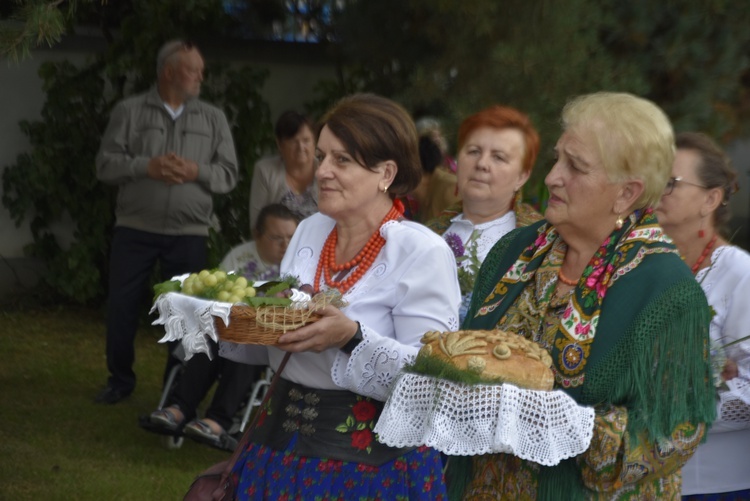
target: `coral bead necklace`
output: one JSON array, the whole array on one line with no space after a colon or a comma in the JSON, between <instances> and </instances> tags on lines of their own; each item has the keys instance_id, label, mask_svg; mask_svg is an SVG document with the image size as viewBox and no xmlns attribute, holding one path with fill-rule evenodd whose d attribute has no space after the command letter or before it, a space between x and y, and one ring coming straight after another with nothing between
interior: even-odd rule
<instances>
[{"instance_id":1,"label":"coral bead necklace","mask_svg":"<svg viewBox=\"0 0 750 501\"><path fill-rule=\"evenodd\" d=\"M577 281L575 280L570 279L565 276L562 271L562 267L558 271L558 280L562 283L568 286L577 286Z\"/></svg>"},{"instance_id":2,"label":"coral bead necklace","mask_svg":"<svg viewBox=\"0 0 750 501\"><path fill-rule=\"evenodd\" d=\"M336 258L335 254L338 235L335 226L328 236L322 249L315 276L314 284L318 289L321 285L321 276L329 287L338 289L342 295L348 291L369 270L385 243L385 240L380 233L380 229L387 221L399 219L402 215L399 205L395 203L365 245L353 259L342 264L336 264ZM345 280L336 281L332 278L332 274L346 271L356 267Z\"/></svg>"},{"instance_id":3,"label":"coral bead necklace","mask_svg":"<svg viewBox=\"0 0 750 501\"><path fill-rule=\"evenodd\" d=\"M713 236L707 244L700 256L693 266L691 268L692 273L695 275L699 271L700 267L707 257L714 246L717 239L717 234L714 234Z\"/></svg>"}]
</instances>

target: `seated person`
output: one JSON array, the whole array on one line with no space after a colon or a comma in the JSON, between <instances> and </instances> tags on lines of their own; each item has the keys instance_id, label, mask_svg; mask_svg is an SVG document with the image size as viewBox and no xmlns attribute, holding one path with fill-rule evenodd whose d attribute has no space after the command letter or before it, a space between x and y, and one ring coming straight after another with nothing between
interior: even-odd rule
<instances>
[{"instance_id":1,"label":"seated person","mask_svg":"<svg viewBox=\"0 0 750 501\"><path fill-rule=\"evenodd\" d=\"M236 441L227 433L244 397L248 394L263 367L234 362L218 356L216 343L211 342L212 360L204 354L194 355L186 364L176 387L167 401L167 406L150 414L149 419L150 425L158 431L177 433L183 431L185 435L198 441L221 448L234 448ZM279 204L272 204L263 208L259 214L253 233L255 240L241 244L230 251L219 266L224 270L241 273L250 281L267 280L279 277L279 266L299 220L289 209ZM197 408L217 379L218 385L211 403L202 420L197 417Z\"/></svg>"},{"instance_id":2,"label":"seated person","mask_svg":"<svg viewBox=\"0 0 750 501\"><path fill-rule=\"evenodd\" d=\"M224 270L231 270L242 274L249 280L261 281L276 279L279 275L279 265L299 221L298 216L285 206L279 203L272 203L261 209L255 226L253 230L253 240L237 245L223 259L219 267Z\"/></svg>"}]
</instances>

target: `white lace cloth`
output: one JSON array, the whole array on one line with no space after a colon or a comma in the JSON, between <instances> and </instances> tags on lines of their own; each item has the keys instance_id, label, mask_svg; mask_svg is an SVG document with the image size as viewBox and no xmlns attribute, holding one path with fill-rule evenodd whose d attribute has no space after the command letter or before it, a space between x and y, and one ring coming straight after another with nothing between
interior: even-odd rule
<instances>
[{"instance_id":1,"label":"white lace cloth","mask_svg":"<svg viewBox=\"0 0 750 501\"><path fill-rule=\"evenodd\" d=\"M150 312L158 310L159 316L152 325L164 325L166 333L158 342L162 343L180 340L185 353L185 360L189 360L195 353L205 353L211 358L211 351L209 347L208 338L218 343L218 335L215 328L215 317L222 319L226 325L229 325L229 317L232 304L201 299L177 293L169 293L158 296Z\"/></svg>"},{"instance_id":2,"label":"white lace cloth","mask_svg":"<svg viewBox=\"0 0 750 501\"><path fill-rule=\"evenodd\" d=\"M398 379L374 430L380 442L395 447L409 447L426 445L450 455L478 455L492 453L510 453L524 459L548 466L554 465L565 459L582 453L588 448L593 434L594 408L580 406L569 396L561 391L537 391L520 389L512 385L466 385L421 375L404 373Z\"/></svg>"}]
</instances>

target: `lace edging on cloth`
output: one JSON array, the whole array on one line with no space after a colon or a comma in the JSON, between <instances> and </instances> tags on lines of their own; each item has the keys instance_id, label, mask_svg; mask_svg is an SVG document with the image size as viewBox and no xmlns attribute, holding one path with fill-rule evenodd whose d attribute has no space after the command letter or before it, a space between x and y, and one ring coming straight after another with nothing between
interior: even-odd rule
<instances>
[{"instance_id":1,"label":"lace edging on cloth","mask_svg":"<svg viewBox=\"0 0 750 501\"><path fill-rule=\"evenodd\" d=\"M580 406L569 396L561 391L537 391L520 389L511 385L466 385L415 374L404 373L397 381L374 430L382 443L395 447L408 447L426 445L450 455L478 455L492 453L510 453L524 459L548 466L554 465L565 459L582 453L588 448L593 434L594 408Z\"/></svg>"},{"instance_id":2,"label":"lace edging on cloth","mask_svg":"<svg viewBox=\"0 0 750 501\"><path fill-rule=\"evenodd\" d=\"M165 335L158 341L162 343L180 341L185 352L185 360L189 360L195 353L205 353L211 359L211 351L209 346L208 339L218 342L218 337L214 324L214 317L220 317L227 326L232 304L200 299L176 293L166 293L157 298L152 308L151 313L158 310L159 316L151 325L165 325Z\"/></svg>"}]
</instances>

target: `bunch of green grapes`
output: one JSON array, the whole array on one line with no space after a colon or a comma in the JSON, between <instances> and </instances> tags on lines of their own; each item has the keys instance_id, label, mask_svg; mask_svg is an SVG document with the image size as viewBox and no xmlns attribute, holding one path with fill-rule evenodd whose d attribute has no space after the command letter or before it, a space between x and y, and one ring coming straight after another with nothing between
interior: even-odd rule
<instances>
[{"instance_id":1,"label":"bunch of green grapes","mask_svg":"<svg viewBox=\"0 0 750 501\"><path fill-rule=\"evenodd\" d=\"M220 270L202 270L201 272L190 274L182 283L178 280L172 280L156 284L154 288L155 295L154 300L163 294L175 292L206 299L215 300L234 304L239 303L244 303L254 307L265 306L288 306L292 303L288 296L293 283L291 280L267 282L257 289L248 283L247 279L241 275L229 274Z\"/></svg>"},{"instance_id":2,"label":"bunch of green grapes","mask_svg":"<svg viewBox=\"0 0 750 501\"><path fill-rule=\"evenodd\" d=\"M202 272L190 274L184 281L182 285L181 292L188 295L231 303L246 302L246 298L251 298L256 296L256 289L249 283L246 278L240 275L230 274L220 270L202 270Z\"/></svg>"}]
</instances>

